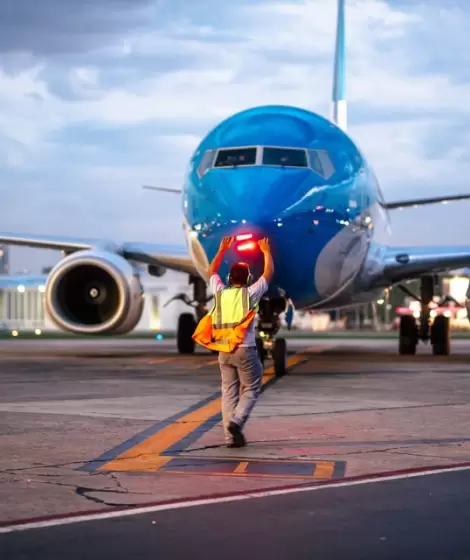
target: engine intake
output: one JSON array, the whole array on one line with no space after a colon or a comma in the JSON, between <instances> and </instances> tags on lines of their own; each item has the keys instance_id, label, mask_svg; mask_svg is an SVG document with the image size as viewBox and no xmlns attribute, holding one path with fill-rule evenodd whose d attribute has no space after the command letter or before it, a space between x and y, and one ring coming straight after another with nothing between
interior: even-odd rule
<instances>
[{"instance_id":1,"label":"engine intake","mask_svg":"<svg viewBox=\"0 0 470 560\"><path fill-rule=\"evenodd\" d=\"M52 321L62 329L79 334L124 334L134 329L142 315L144 302L143 291L138 271L123 257L107 251L87 251L76 252L62 260L52 270L47 280L45 298L47 311Z\"/></svg>"}]
</instances>

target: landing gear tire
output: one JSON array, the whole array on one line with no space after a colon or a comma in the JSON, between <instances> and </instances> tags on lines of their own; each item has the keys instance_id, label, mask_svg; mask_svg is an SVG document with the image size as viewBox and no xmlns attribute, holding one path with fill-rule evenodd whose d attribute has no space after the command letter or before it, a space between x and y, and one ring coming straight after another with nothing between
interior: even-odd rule
<instances>
[{"instance_id":1,"label":"landing gear tire","mask_svg":"<svg viewBox=\"0 0 470 560\"><path fill-rule=\"evenodd\" d=\"M400 318L399 341L399 355L412 355L416 354L416 349L418 341L418 334L416 322L415 317L406 315Z\"/></svg>"},{"instance_id":2,"label":"landing gear tire","mask_svg":"<svg viewBox=\"0 0 470 560\"><path fill-rule=\"evenodd\" d=\"M287 372L287 349L286 340L283 338L275 339L272 350L272 355L274 367L274 373L276 377L280 377L284 376Z\"/></svg>"},{"instance_id":3,"label":"landing gear tire","mask_svg":"<svg viewBox=\"0 0 470 560\"><path fill-rule=\"evenodd\" d=\"M449 319L444 316L440 315L435 318L431 328L431 342L434 355L450 355L450 326Z\"/></svg>"},{"instance_id":4,"label":"landing gear tire","mask_svg":"<svg viewBox=\"0 0 470 560\"><path fill-rule=\"evenodd\" d=\"M178 322L177 335L177 348L179 353L184 354L190 354L194 353L195 349L195 343L192 338L196 328L197 324L193 314L189 313L184 313L180 315Z\"/></svg>"}]
</instances>

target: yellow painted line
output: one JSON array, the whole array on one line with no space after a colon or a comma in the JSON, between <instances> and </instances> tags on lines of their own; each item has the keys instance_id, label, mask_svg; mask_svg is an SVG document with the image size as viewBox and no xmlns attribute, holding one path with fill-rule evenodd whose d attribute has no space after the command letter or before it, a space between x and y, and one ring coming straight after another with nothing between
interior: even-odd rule
<instances>
[{"instance_id":1,"label":"yellow painted line","mask_svg":"<svg viewBox=\"0 0 470 560\"><path fill-rule=\"evenodd\" d=\"M249 464L248 460L243 462L240 462L233 472L235 474L244 474Z\"/></svg>"},{"instance_id":2,"label":"yellow painted line","mask_svg":"<svg viewBox=\"0 0 470 560\"><path fill-rule=\"evenodd\" d=\"M150 466L146 466L144 465L140 468L141 472L153 472L157 471L162 467L168 463L174 458L170 456L156 456L158 457L154 457ZM115 470L119 470L117 469L112 469Z\"/></svg>"},{"instance_id":3,"label":"yellow painted line","mask_svg":"<svg viewBox=\"0 0 470 560\"><path fill-rule=\"evenodd\" d=\"M316 468L314 469L313 476L315 478L329 479L332 478L335 466L335 464L330 462L324 461L317 461L316 464Z\"/></svg>"},{"instance_id":4,"label":"yellow painted line","mask_svg":"<svg viewBox=\"0 0 470 560\"><path fill-rule=\"evenodd\" d=\"M155 470L160 466L160 454L173 445L182 439L210 418L220 412L221 403L221 399L217 398L199 409L188 414L172 424L167 426L152 436L143 441L100 468L100 470L132 471Z\"/></svg>"},{"instance_id":5,"label":"yellow painted line","mask_svg":"<svg viewBox=\"0 0 470 560\"><path fill-rule=\"evenodd\" d=\"M218 461L222 462L227 460L251 463L271 463L294 464L301 464L310 463L321 464L325 466L330 465L334 468L336 461L320 461L313 459L292 459L280 457L272 457L268 458L260 457L238 457L227 455L208 456L200 455L191 455L189 459L193 460ZM177 458L182 459L181 455Z\"/></svg>"},{"instance_id":6,"label":"yellow painted line","mask_svg":"<svg viewBox=\"0 0 470 560\"><path fill-rule=\"evenodd\" d=\"M197 410L192 412L170 425L164 428L111 461L102 466L99 470L128 471L138 471L157 470L162 466L160 454L195 430L206 421L220 412L221 408L221 398L219 397ZM263 385L269 381L269 377L263 376L262 383Z\"/></svg>"},{"instance_id":7,"label":"yellow painted line","mask_svg":"<svg viewBox=\"0 0 470 560\"><path fill-rule=\"evenodd\" d=\"M234 457L197 457L191 456L191 460L195 460L200 459L208 463L212 463L211 468L206 470L202 464L203 469L193 468L188 469L180 465L170 466L165 472L173 474L194 474L202 476L247 476L265 478L314 479L326 479L331 480L334 475L334 470L337 464L337 461L325 461L287 460L272 458L268 459L260 458L255 458L237 459L237 463L235 467L232 471L225 471L217 468L217 463L224 465L228 461L232 462ZM311 466L313 470L309 473L296 474L291 472L264 472L248 471L249 465L256 465L256 463L265 465L268 463L275 465L290 465L294 464Z\"/></svg>"},{"instance_id":8,"label":"yellow painted line","mask_svg":"<svg viewBox=\"0 0 470 560\"><path fill-rule=\"evenodd\" d=\"M197 470L191 471L192 470L174 469L169 469L164 471L169 474L183 474L187 476L189 475L210 476L241 477L240 476L246 477L287 479L310 480L314 478L312 475L295 475L283 473L281 474L277 473L273 474L259 473L246 473L248 472L239 473L235 472L205 471L198 472Z\"/></svg>"},{"instance_id":9,"label":"yellow painted line","mask_svg":"<svg viewBox=\"0 0 470 560\"><path fill-rule=\"evenodd\" d=\"M100 471L154 471L159 469L162 465L160 454L185 437L209 419L219 413L221 409L221 398L219 397L169 425L99 468ZM309 358L301 353L288 358L287 365L291 367ZM262 380L262 386L271 380L271 376L274 372L274 368L270 367L265 370Z\"/></svg>"}]
</instances>

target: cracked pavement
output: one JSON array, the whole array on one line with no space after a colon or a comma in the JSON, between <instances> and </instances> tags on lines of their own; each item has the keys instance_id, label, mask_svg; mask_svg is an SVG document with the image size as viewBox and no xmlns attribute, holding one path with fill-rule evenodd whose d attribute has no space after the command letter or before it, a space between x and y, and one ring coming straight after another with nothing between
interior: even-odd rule
<instances>
[{"instance_id":1,"label":"cracked pavement","mask_svg":"<svg viewBox=\"0 0 470 560\"><path fill-rule=\"evenodd\" d=\"M203 354L188 358L176 356L170 346L154 350L133 348L128 356L122 348L115 352L102 341L104 352L101 356L96 342L91 350L84 345L74 352L72 341L62 355L57 344L47 351L47 340L39 356L30 347L26 353L16 341L17 354L11 349L0 362L0 522L64 513L142 504L163 500L270 487L292 483L286 478L229 477L199 474L176 474L161 472L86 472L77 469L123 442L219 390L219 373L213 356ZM209 430L183 452L180 457L216 457L220 455L245 458L333 460L346 462L346 476L350 476L437 465L441 466L470 461L470 341L460 340L453 343L453 355L447 358L431 356L428 348L421 348L418 356L405 358L396 356L396 341L356 340L352 341L334 340L324 353L312 354L307 362L296 367L290 375L280 380L262 395L246 428L249 445L242 451L224 449L220 424Z\"/></svg>"}]
</instances>

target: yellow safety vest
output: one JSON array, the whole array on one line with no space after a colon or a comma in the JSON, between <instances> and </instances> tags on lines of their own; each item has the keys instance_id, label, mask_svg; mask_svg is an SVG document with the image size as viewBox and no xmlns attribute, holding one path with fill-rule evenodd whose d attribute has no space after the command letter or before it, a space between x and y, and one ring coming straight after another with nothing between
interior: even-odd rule
<instances>
[{"instance_id":1,"label":"yellow safety vest","mask_svg":"<svg viewBox=\"0 0 470 560\"><path fill-rule=\"evenodd\" d=\"M251 307L248 288L226 288L216 293L214 307L199 323L193 336L194 340L199 344L212 350L227 352L232 352L243 342L247 330L256 316L258 305Z\"/></svg>"},{"instance_id":2,"label":"yellow safety vest","mask_svg":"<svg viewBox=\"0 0 470 560\"><path fill-rule=\"evenodd\" d=\"M215 294L215 303L211 312L213 324L213 329L214 333L221 330L234 328L243 320L250 310L250 306L249 293L247 288L225 288Z\"/></svg>"}]
</instances>

